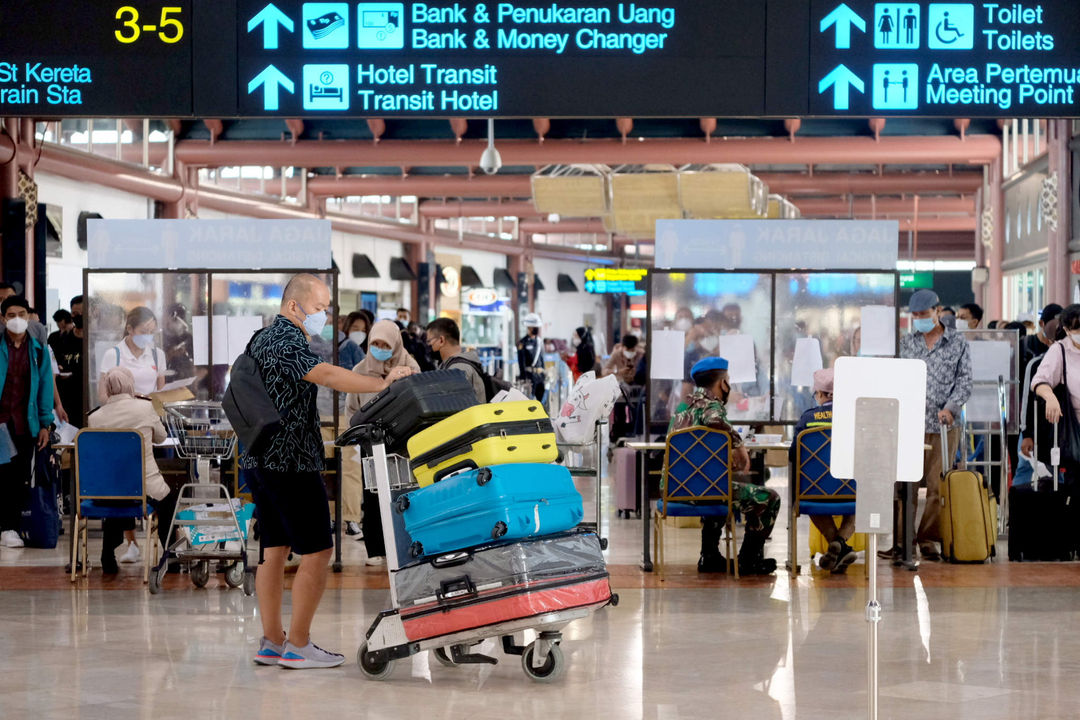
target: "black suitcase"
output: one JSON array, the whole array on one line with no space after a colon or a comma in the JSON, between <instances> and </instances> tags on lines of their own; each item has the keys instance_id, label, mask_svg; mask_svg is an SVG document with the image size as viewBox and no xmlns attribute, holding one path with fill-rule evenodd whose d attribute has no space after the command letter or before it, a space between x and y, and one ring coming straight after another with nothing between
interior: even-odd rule
<instances>
[{"instance_id":1,"label":"black suitcase","mask_svg":"<svg viewBox=\"0 0 1080 720\"><path fill-rule=\"evenodd\" d=\"M439 370L413 375L395 382L364 405L351 418L351 429L338 438L338 445L356 444L361 438L355 426L378 424L384 433L387 452L407 456L407 441L414 434L460 411L477 404L475 392L465 374L457 370Z\"/></svg>"},{"instance_id":2,"label":"black suitcase","mask_svg":"<svg viewBox=\"0 0 1080 720\"><path fill-rule=\"evenodd\" d=\"M1009 489L1009 516L1008 553L1010 561L1067 561L1073 559L1078 548L1077 525L1080 515L1075 485L1069 474L1061 474L1058 466L1052 466L1052 472L1059 478L1055 489L1053 477L1039 479L1037 468L1033 469L1032 485L1028 487L1014 487ZM1041 428L1049 425L1041 411L1042 404L1034 399L1034 415L1033 438L1035 446L1034 457L1041 460L1040 455L1050 461L1054 455L1051 451L1039 452L1039 437ZM1058 436L1053 427L1054 449L1058 449Z\"/></svg>"}]
</instances>

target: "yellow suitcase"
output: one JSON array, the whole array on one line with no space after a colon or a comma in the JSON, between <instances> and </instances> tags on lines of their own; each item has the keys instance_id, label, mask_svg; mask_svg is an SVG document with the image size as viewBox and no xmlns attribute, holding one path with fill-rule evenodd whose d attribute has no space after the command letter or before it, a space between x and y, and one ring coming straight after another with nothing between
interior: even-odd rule
<instances>
[{"instance_id":1,"label":"yellow suitcase","mask_svg":"<svg viewBox=\"0 0 1080 720\"><path fill-rule=\"evenodd\" d=\"M408 442L411 469L420 487L428 486L451 474L464 470L504 464L531 463L548 463L557 459L558 453L553 427L541 404L534 400L479 405L465 409L414 435Z\"/></svg>"}]
</instances>

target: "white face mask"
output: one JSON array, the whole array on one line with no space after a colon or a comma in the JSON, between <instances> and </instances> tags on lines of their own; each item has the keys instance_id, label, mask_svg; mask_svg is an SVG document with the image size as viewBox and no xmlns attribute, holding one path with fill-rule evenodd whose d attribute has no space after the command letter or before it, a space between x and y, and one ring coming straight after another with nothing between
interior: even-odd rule
<instances>
[{"instance_id":1,"label":"white face mask","mask_svg":"<svg viewBox=\"0 0 1080 720\"><path fill-rule=\"evenodd\" d=\"M675 320L674 327L675 329L684 332L688 331L692 326L692 320L682 317Z\"/></svg>"},{"instance_id":2,"label":"white face mask","mask_svg":"<svg viewBox=\"0 0 1080 720\"><path fill-rule=\"evenodd\" d=\"M715 350L718 346L719 342L719 338L714 336L710 336L703 338L700 342L701 347L710 352Z\"/></svg>"},{"instance_id":3,"label":"white face mask","mask_svg":"<svg viewBox=\"0 0 1080 720\"><path fill-rule=\"evenodd\" d=\"M152 334L136 334L131 337L133 342L138 348L145 350L152 347L154 343L154 339Z\"/></svg>"},{"instance_id":4,"label":"white face mask","mask_svg":"<svg viewBox=\"0 0 1080 720\"><path fill-rule=\"evenodd\" d=\"M1076 332L1074 333L1068 333L1070 338L1076 347L1080 347L1080 332Z\"/></svg>"},{"instance_id":5,"label":"white face mask","mask_svg":"<svg viewBox=\"0 0 1080 720\"><path fill-rule=\"evenodd\" d=\"M579 337L575 335L571 339L571 343L572 347L578 347L581 343L581 341Z\"/></svg>"},{"instance_id":6,"label":"white face mask","mask_svg":"<svg viewBox=\"0 0 1080 720\"><path fill-rule=\"evenodd\" d=\"M349 333L348 338L358 345L362 345L366 338L368 334L364 331L354 331Z\"/></svg>"},{"instance_id":7,"label":"white face mask","mask_svg":"<svg viewBox=\"0 0 1080 720\"><path fill-rule=\"evenodd\" d=\"M628 359L633 359L636 355L636 350L630 350L624 349L623 352L624 356Z\"/></svg>"},{"instance_id":8,"label":"white face mask","mask_svg":"<svg viewBox=\"0 0 1080 720\"><path fill-rule=\"evenodd\" d=\"M22 335L27 331L28 325L28 319L20 317L16 317L6 320L6 327L8 331L15 335Z\"/></svg>"}]
</instances>

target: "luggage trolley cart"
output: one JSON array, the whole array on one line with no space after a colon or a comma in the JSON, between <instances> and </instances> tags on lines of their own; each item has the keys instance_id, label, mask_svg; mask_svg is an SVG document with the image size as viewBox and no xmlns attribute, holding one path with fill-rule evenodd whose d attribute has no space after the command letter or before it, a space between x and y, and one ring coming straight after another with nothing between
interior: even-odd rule
<instances>
[{"instance_id":1,"label":"luggage trolley cart","mask_svg":"<svg viewBox=\"0 0 1080 720\"><path fill-rule=\"evenodd\" d=\"M247 546L247 528L250 512L233 500L223 484L211 482L211 460L225 461L235 452L236 437L219 402L185 401L164 404L166 422L171 435L177 439L177 451L180 457L189 460L189 482L181 487L167 537L172 538L179 527L182 531L169 547L164 549L161 558L150 574L149 589L152 594L158 594L170 559L177 559L188 568L194 585L203 588L209 580L212 561L230 562L225 574L225 581L232 588L243 588L245 595L253 595L255 587L253 570L248 561Z\"/></svg>"},{"instance_id":2,"label":"luggage trolley cart","mask_svg":"<svg viewBox=\"0 0 1080 720\"><path fill-rule=\"evenodd\" d=\"M619 597L611 592L606 572L577 580L579 590L570 602L565 595L576 591L569 587L539 588L532 597L528 579L490 595L466 576L443 582L433 598L403 606L399 599L396 576L402 568L399 558L409 558L409 540L394 504L405 492L418 488L405 457L386 453L382 428L375 424L352 428L338 440L339 445L361 444L364 450L362 460L365 488L377 492L387 554L387 568L390 581L391 608L380 613L373 621L357 654L357 663L367 679L380 680L389 678L396 660L431 650L441 665L452 667L468 664L497 664L497 658L469 651L486 639L500 638L504 654L520 656L525 675L538 682L554 682L566 669L561 645L563 628L607 605L616 605ZM436 570L455 567L468 561L473 552L463 551L436 557L430 563ZM516 636L528 630L536 631L538 639L527 645L517 644ZM450 628L444 620L457 614L466 616ZM556 604L547 599L546 592L563 595ZM485 624L485 609L492 613L490 622Z\"/></svg>"},{"instance_id":3,"label":"luggage trolley cart","mask_svg":"<svg viewBox=\"0 0 1080 720\"><path fill-rule=\"evenodd\" d=\"M595 482L596 495L595 500L596 505L595 522L582 522L581 527L595 531L600 540L601 548L606 551L608 544L608 538L601 536L602 503L602 463L603 441L607 431L607 419L600 419L595 423L593 438L583 443L557 443L564 464L573 477L592 478ZM568 457L568 453L578 456L581 462L575 463ZM593 462L591 466L586 464L590 455Z\"/></svg>"}]
</instances>

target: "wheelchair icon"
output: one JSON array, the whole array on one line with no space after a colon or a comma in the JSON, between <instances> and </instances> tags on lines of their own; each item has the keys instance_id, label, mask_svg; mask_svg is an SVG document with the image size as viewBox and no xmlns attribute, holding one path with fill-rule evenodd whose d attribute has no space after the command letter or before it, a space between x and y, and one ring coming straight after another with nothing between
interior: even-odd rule
<instances>
[{"instance_id":1,"label":"wheelchair icon","mask_svg":"<svg viewBox=\"0 0 1080 720\"><path fill-rule=\"evenodd\" d=\"M943 18L937 25L934 30L937 41L944 45L951 45L960 41L965 35L949 20L949 11L943 12Z\"/></svg>"}]
</instances>

